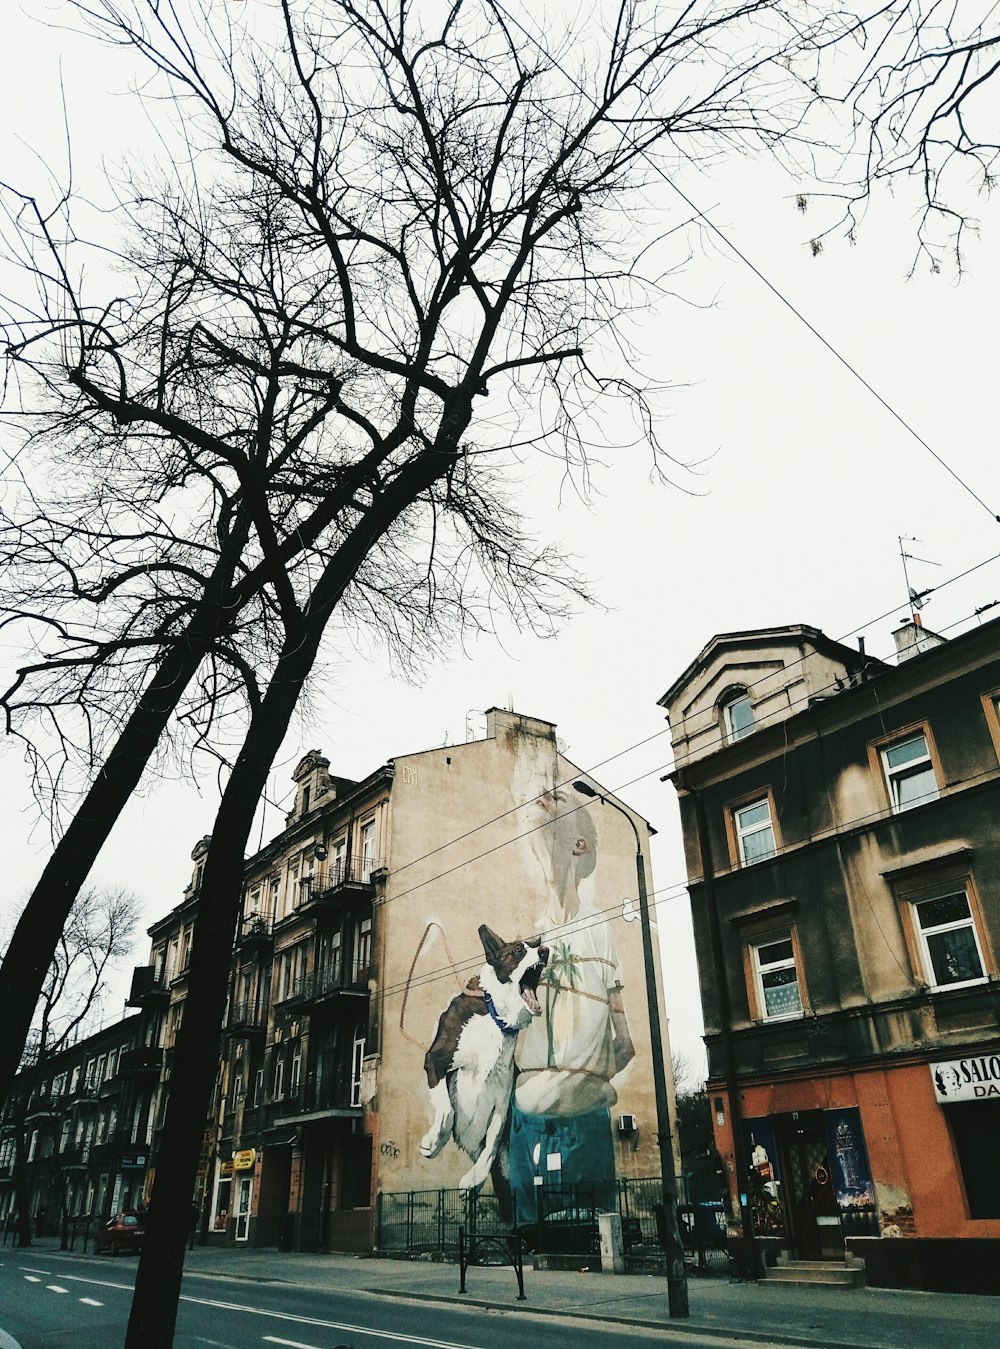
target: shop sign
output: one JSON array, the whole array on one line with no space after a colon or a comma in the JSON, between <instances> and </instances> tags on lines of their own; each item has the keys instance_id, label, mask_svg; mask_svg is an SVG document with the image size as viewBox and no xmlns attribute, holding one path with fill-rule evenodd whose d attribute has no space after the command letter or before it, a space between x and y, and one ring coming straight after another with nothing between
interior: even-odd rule
<instances>
[{"instance_id":1,"label":"shop sign","mask_svg":"<svg viewBox=\"0 0 1000 1349\"><path fill-rule=\"evenodd\" d=\"M256 1153L255 1149L245 1149L235 1153L233 1159L233 1168L237 1171L243 1171L253 1169L255 1163Z\"/></svg>"},{"instance_id":2,"label":"shop sign","mask_svg":"<svg viewBox=\"0 0 1000 1349\"><path fill-rule=\"evenodd\" d=\"M132 1170L145 1168L146 1158L144 1154L123 1154L120 1165L123 1170L128 1169Z\"/></svg>"},{"instance_id":3,"label":"shop sign","mask_svg":"<svg viewBox=\"0 0 1000 1349\"><path fill-rule=\"evenodd\" d=\"M1000 1099L1000 1054L942 1061L929 1065L936 1099L939 1103L948 1104L955 1102Z\"/></svg>"},{"instance_id":4,"label":"shop sign","mask_svg":"<svg viewBox=\"0 0 1000 1349\"><path fill-rule=\"evenodd\" d=\"M234 1169L234 1164L232 1159L228 1159L221 1162L220 1167L220 1176L224 1178L231 1177Z\"/></svg>"}]
</instances>

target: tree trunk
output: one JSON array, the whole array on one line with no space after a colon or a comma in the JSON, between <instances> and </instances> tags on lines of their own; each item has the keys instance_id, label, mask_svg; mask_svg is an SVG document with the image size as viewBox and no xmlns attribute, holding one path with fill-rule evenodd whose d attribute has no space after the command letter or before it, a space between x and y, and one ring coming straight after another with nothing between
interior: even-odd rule
<instances>
[{"instance_id":1,"label":"tree trunk","mask_svg":"<svg viewBox=\"0 0 1000 1349\"><path fill-rule=\"evenodd\" d=\"M187 999L175 1047L168 1102L151 1201L148 1232L140 1254L125 1349L171 1349L173 1338L201 1143L218 1069L218 1035L224 1015L231 958L242 896L245 850L259 799L307 678L313 666L328 618L372 547L422 491L454 466L455 451L431 450L417 456L330 559L315 588L302 621L287 635L265 697L253 718L219 805L204 868L192 940Z\"/></svg>"}]
</instances>

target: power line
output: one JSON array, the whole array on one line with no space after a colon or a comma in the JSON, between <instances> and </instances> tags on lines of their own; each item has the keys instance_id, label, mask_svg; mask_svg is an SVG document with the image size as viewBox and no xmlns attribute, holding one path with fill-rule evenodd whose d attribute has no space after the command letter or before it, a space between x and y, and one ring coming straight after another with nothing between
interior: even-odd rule
<instances>
[{"instance_id":1,"label":"power line","mask_svg":"<svg viewBox=\"0 0 1000 1349\"><path fill-rule=\"evenodd\" d=\"M729 238L673 180L645 147L639 145L623 131L623 136L658 175L723 243L779 300L877 401L996 522L1000 523L1000 517L888 401L747 256ZM576 89L597 110L599 106L594 98L514 15L505 10L506 18ZM695 164L682 145L677 147L690 164Z\"/></svg>"}]
</instances>

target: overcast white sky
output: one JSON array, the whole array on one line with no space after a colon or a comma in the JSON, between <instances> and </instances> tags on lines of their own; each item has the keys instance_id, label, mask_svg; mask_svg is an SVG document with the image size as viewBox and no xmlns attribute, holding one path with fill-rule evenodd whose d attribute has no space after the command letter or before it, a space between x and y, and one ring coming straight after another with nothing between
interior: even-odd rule
<instances>
[{"instance_id":1,"label":"overcast white sky","mask_svg":"<svg viewBox=\"0 0 1000 1349\"><path fill-rule=\"evenodd\" d=\"M336 773L361 777L393 755L482 734L482 710L497 704L556 722L570 757L648 818L658 831L653 862L672 1042L700 1060L700 1013L674 793L659 777L669 768L669 736L656 699L715 632L802 621L852 641L856 629L888 610L893 617L865 629L869 652L887 656L904 595L897 535L915 535L912 551L940 565L912 565L917 587L936 585L1000 550L1000 528L742 264L715 245L697 253L676 286L691 303L670 302L638 324L635 338L659 376L677 384L661 434L678 459L703 462L699 477L686 479L698 496L650 483L640 454L618 457L596 472L593 503L556 499L543 474L529 508L536 523L577 557L606 609L581 613L553 642L513 636L436 664L422 687L409 687L378 657L347 659L314 690L310 722L298 725L274 775L271 796L285 800L290 768L303 748L321 747ZM815 260L807 246L812 218L793 209L794 183L760 166L736 163L684 185L721 228L993 509L1000 512L1000 458L996 451L996 300L1000 269L1000 213L982 204L982 242L970 241L966 277L907 275L913 253L913 201L878 199L855 246L831 242ZM141 141L145 130L123 92L125 73L107 53L6 11L0 63L0 176L28 187L42 178L28 145L55 159L62 132L59 68L66 87L78 172ZM151 922L179 900L190 873L189 847L212 826L213 784L151 783L121 823L99 864L97 876L134 887ZM8 907L29 890L45 860L46 834L27 795L25 770L15 749L0 756L5 869L0 905ZM975 608L1000 597L1000 565L993 563L933 598L924 619L938 631L965 624ZM263 827L268 838L282 821L272 808ZM0 660L16 663L16 652L3 642Z\"/></svg>"}]
</instances>

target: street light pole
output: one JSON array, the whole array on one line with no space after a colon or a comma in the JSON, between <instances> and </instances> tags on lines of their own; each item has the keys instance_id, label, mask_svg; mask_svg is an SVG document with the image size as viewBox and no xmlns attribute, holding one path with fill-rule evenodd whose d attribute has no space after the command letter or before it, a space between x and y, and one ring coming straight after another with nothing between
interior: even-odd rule
<instances>
[{"instance_id":1,"label":"street light pole","mask_svg":"<svg viewBox=\"0 0 1000 1349\"><path fill-rule=\"evenodd\" d=\"M663 1196L669 1313L672 1319L689 1316L688 1288L683 1247L680 1239L676 1200L676 1174L673 1154L662 1034L655 978L655 959L653 949L644 860L639 832L630 813L585 781L579 780L572 785L580 794L596 799L618 811L631 825L636 845L636 868L644 960L645 980L652 1059L654 1091Z\"/></svg>"}]
</instances>

